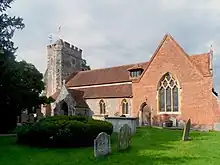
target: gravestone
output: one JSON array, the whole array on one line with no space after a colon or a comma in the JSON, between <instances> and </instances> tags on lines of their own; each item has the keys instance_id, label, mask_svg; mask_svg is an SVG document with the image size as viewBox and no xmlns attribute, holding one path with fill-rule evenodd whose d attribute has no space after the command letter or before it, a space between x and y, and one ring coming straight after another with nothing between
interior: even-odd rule
<instances>
[{"instance_id":1,"label":"gravestone","mask_svg":"<svg viewBox=\"0 0 220 165\"><path fill-rule=\"evenodd\" d=\"M178 123L178 128L184 129L182 128L184 128L186 123L182 120L181 119Z\"/></svg>"},{"instance_id":2,"label":"gravestone","mask_svg":"<svg viewBox=\"0 0 220 165\"><path fill-rule=\"evenodd\" d=\"M173 127L177 127L178 126L177 119L173 117L172 117L168 120L172 121L173 124L172 125Z\"/></svg>"},{"instance_id":3,"label":"gravestone","mask_svg":"<svg viewBox=\"0 0 220 165\"><path fill-rule=\"evenodd\" d=\"M100 157L108 155L111 151L110 137L107 133L103 132L101 132L96 138L94 141L94 156L96 157Z\"/></svg>"},{"instance_id":4,"label":"gravestone","mask_svg":"<svg viewBox=\"0 0 220 165\"><path fill-rule=\"evenodd\" d=\"M29 122L34 123L35 119L33 114L29 114Z\"/></svg>"},{"instance_id":5,"label":"gravestone","mask_svg":"<svg viewBox=\"0 0 220 165\"><path fill-rule=\"evenodd\" d=\"M130 125L124 124L120 129L118 136L118 150L120 151L125 150L129 147L131 139L131 128L128 126Z\"/></svg>"},{"instance_id":6,"label":"gravestone","mask_svg":"<svg viewBox=\"0 0 220 165\"><path fill-rule=\"evenodd\" d=\"M21 123L24 123L28 121L29 116L27 114L23 113L21 115Z\"/></svg>"},{"instance_id":7,"label":"gravestone","mask_svg":"<svg viewBox=\"0 0 220 165\"><path fill-rule=\"evenodd\" d=\"M183 141L186 141L190 139L189 136L191 124L191 120L189 119L185 125L182 138Z\"/></svg>"}]
</instances>

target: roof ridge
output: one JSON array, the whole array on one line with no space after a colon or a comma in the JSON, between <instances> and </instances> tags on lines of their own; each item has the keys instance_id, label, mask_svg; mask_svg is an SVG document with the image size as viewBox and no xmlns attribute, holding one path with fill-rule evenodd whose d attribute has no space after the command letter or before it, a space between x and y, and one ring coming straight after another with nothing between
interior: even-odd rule
<instances>
[{"instance_id":1,"label":"roof ridge","mask_svg":"<svg viewBox=\"0 0 220 165\"><path fill-rule=\"evenodd\" d=\"M88 72L100 70L108 69L117 68L124 67L132 65L135 65L148 63L148 61L144 62L135 63L127 64L115 66L103 68L91 69L92 70L79 71L80 72L85 72L83 73Z\"/></svg>"}]
</instances>

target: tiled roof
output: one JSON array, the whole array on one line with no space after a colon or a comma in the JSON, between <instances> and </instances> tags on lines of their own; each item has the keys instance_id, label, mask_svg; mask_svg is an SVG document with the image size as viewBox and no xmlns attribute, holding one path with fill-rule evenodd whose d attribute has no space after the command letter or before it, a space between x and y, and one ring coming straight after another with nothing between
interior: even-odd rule
<instances>
[{"instance_id":1,"label":"tiled roof","mask_svg":"<svg viewBox=\"0 0 220 165\"><path fill-rule=\"evenodd\" d=\"M51 97L55 100L56 100L60 93L60 90L58 88L57 90Z\"/></svg>"},{"instance_id":2,"label":"tiled roof","mask_svg":"<svg viewBox=\"0 0 220 165\"><path fill-rule=\"evenodd\" d=\"M68 91L71 95L72 97L76 102L76 107L85 108L89 107L88 106L85 100L84 99L83 94L85 93L83 91L71 89L68 89Z\"/></svg>"},{"instance_id":3,"label":"tiled roof","mask_svg":"<svg viewBox=\"0 0 220 165\"><path fill-rule=\"evenodd\" d=\"M99 98L119 98L128 97L132 97L132 88L131 84L125 84L121 85L113 85L109 86L93 87L88 88L72 89L68 89L73 91L72 92L72 93L76 92L81 93L81 96L86 99Z\"/></svg>"},{"instance_id":4,"label":"tiled roof","mask_svg":"<svg viewBox=\"0 0 220 165\"><path fill-rule=\"evenodd\" d=\"M91 70L85 71L81 71L77 73L75 72L67 78L66 85L70 87L71 86L73 87L80 86L95 85L112 83L125 82L132 81L129 79L129 75L127 69L131 68L134 64L129 64L131 65L125 65L108 68L98 69ZM146 62L144 63L140 63L139 65L143 67L148 63Z\"/></svg>"},{"instance_id":5,"label":"tiled roof","mask_svg":"<svg viewBox=\"0 0 220 165\"><path fill-rule=\"evenodd\" d=\"M89 107L84 99L101 98L122 98L127 97L125 98L132 97L132 88L131 84L124 84L122 85L114 85L110 86L92 87L88 88L72 89L68 89L68 91L76 102L76 107L82 107L84 108ZM60 90L57 90L53 96L52 94L53 99L55 99L56 100L60 92Z\"/></svg>"},{"instance_id":6,"label":"tiled roof","mask_svg":"<svg viewBox=\"0 0 220 165\"><path fill-rule=\"evenodd\" d=\"M67 78L66 83L67 81L66 85L69 87L85 86L94 85L107 84L114 83L127 82L131 81L128 70L132 68L137 66L142 68L146 68L149 63L150 62L145 62L143 63L126 65L114 67L109 68L97 69L86 71L75 72ZM209 57L208 53L204 53L206 54L193 55L189 56L189 58L196 67L201 71L203 75L207 75L210 74L209 69Z\"/></svg>"}]
</instances>

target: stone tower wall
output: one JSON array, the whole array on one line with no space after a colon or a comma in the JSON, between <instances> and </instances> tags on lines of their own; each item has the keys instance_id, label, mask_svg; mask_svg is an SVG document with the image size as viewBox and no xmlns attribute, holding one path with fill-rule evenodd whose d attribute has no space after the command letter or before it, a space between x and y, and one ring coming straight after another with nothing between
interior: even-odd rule
<instances>
[{"instance_id":1,"label":"stone tower wall","mask_svg":"<svg viewBox=\"0 0 220 165\"><path fill-rule=\"evenodd\" d=\"M83 63L81 62L86 60L82 59L82 49L80 49L60 39L53 44L47 46L47 54L48 58L47 65L47 74L45 74L46 78L45 79L46 89L46 94L47 96L51 96L53 94L58 90L56 89L60 89L62 85L63 79L66 79L72 72L76 71L87 70L87 68L83 68L82 64Z\"/></svg>"}]
</instances>

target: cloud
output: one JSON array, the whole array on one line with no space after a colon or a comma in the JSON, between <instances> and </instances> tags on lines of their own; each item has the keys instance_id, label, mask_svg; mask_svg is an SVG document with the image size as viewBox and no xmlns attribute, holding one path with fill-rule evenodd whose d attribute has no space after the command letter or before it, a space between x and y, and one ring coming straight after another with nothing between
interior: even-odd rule
<instances>
[{"instance_id":1,"label":"cloud","mask_svg":"<svg viewBox=\"0 0 220 165\"><path fill-rule=\"evenodd\" d=\"M211 43L215 50L214 58L215 84L218 91L220 91L220 78L217 74L220 70L219 64L220 60L220 12L219 8L220 4L219 0L196 0L192 1L188 0L156 0L152 1L140 0L104 0L106 1L98 0L68 0L64 1L58 0L37 1L17 0L12 6L10 14L22 16L26 25L25 29L16 33L15 38L15 42L19 48L18 52L18 59L24 59L35 64L38 69L43 73L45 69L47 60L46 53L46 46L49 42L48 35L52 33L55 40L57 36L58 25L62 25L60 37L83 49L83 55L92 68L95 68L146 61L150 58L165 33L170 32L184 49L190 54L208 52Z\"/></svg>"}]
</instances>

